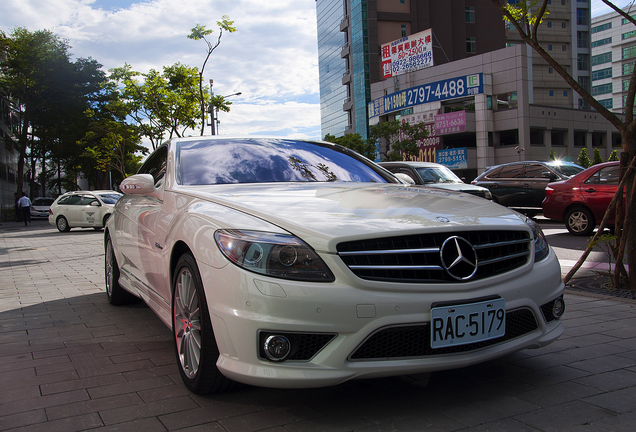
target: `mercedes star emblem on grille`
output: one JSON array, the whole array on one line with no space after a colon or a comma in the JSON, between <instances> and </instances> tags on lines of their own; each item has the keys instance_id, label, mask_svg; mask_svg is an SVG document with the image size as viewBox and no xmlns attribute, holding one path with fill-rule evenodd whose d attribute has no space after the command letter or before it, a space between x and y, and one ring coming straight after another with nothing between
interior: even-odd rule
<instances>
[{"instance_id":1,"label":"mercedes star emblem on grille","mask_svg":"<svg viewBox=\"0 0 636 432\"><path fill-rule=\"evenodd\" d=\"M445 240L440 250L441 261L444 268L449 275L458 280L467 280L471 278L476 274L478 266L478 261L476 252L472 244L462 237L456 236L452 236Z\"/></svg>"}]
</instances>

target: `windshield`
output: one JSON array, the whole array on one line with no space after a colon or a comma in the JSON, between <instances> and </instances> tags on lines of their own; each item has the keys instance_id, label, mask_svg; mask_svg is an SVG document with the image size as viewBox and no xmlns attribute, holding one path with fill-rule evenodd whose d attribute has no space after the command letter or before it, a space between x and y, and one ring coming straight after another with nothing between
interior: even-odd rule
<instances>
[{"instance_id":1,"label":"windshield","mask_svg":"<svg viewBox=\"0 0 636 432\"><path fill-rule=\"evenodd\" d=\"M574 176L585 169L575 164L567 163L560 163L555 162L547 164L560 174L569 177Z\"/></svg>"},{"instance_id":2,"label":"windshield","mask_svg":"<svg viewBox=\"0 0 636 432\"><path fill-rule=\"evenodd\" d=\"M120 197L124 195L116 193L112 192L114 193L102 194L98 195L101 200L104 204L115 204Z\"/></svg>"},{"instance_id":3,"label":"windshield","mask_svg":"<svg viewBox=\"0 0 636 432\"><path fill-rule=\"evenodd\" d=\"M37 198L33 200L32 205L35 206L51 206L54 201L54 199L52 198Z\"/></svg>"},{"instance_id":4,"label":"windshield","mask_svg":"<svg viewBox=\"0 0 636 432\"><path fill-rule=\"evenodd\" d=\"M428 183L463 183L451 170L446 167L443 166L439 167L424 167L416 169L425 184Z\"/></svg>"},{"instance_id":5,"label":"windshield","mask_svg":"<svg viewBox=\"0 0 636 432\"><path fill-rule=\"evenodd\" d=\"M342 147L324 143L310 142L270 138L248 139L207 140L187 140L179 142L178 157L178 183L185 185L204 185L238 183L292 182L398 182L393 177L381 171L365 158Z\"/></svg>"}]
</instances>

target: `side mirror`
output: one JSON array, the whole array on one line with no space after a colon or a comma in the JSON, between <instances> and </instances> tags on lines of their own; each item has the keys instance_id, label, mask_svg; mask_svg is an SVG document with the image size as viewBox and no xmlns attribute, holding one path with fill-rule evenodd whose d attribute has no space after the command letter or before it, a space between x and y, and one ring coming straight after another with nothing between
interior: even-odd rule
<instances>
[{"instance_id":1,"label":"side mirror","mask_svg":"<svg viewBox=\"0 0 636 432\"><path fill-rule=\"evenodd\" d=\"M542 175L545 178L547 178L552 182L557 180L557 175L551 172L543 172Z\"/></svg>"},{"instance_id":2,"label":"side mirror","mask_svg":"<svg viewBox=\"0 0 636 432\"><path fill-rule=\"evenodd\" d=\"M154 184L154 179L152 175L148 174L135 174L125 179L120 183L119 187L122 193L126 194L139 195L149 195L153 194L156 190Z\"/></svg>"},{"instance_id":3,"label":"side mirror","mask_svg":"<svg viewBox=\"0 0 636 432\"><path fill-rule=\"evenodd\" d=\"M90 206L102 206L100 205L102 204L97 201L92 201L90 204Z\"/></svg>"},{"instance_id":4,"label":"side mirror","mask_svg":"<svg viewBox=\"0 0 636 432\"><path fill-rule=\"evenodd\" d=\"M411 185L415 185L415 181L409 176L405 174L401 173L394 173L394 176L398 178L402 183Z\"/></svg>"}]
</instances>

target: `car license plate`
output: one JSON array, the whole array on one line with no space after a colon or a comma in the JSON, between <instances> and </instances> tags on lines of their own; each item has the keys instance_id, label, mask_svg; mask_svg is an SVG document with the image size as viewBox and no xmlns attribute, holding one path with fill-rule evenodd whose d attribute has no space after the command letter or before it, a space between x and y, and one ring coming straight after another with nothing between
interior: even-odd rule
<instances>
[{"instance_id":1,"label":"car license plate","mask_svg":"<svg viewBox=\"0 0 636 432\"><path fill-rule=\"evenodd\" d=\"M505 299L497 299L462 305L431 308L431 331L430 340L431 348L439 348L483 341L500 337L505 334Z\"/></svg>"}]
</instances>

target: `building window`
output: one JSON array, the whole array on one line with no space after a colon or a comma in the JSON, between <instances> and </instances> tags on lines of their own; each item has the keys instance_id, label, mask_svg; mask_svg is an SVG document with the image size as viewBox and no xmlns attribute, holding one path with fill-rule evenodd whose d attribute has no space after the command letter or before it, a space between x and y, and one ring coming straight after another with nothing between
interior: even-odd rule
<instances>
[{"instance_id":1,"label":"building window","mask_svg":"<svg viewBox=\"0 0 636 432\"><path fill-rule=\"evenodd\" d=\"M636 56L636 46L630 46L632 47L623 48L622 51L622 59L626 59L631 58Z\"/></svg>"},{"instance_id":2,"label":"building window","mask_svg":"<svg viewBox=\"0 0 636 432\"><path fill-rule=\"evenodd\" d=\"M624 91L628 91L630 82L630 80L623 80L622 83L622 90Z\"/></svg>"},{"instance_id":3,"label":"building window","mask_svg":"<svg viewBox=\"0 0 636 432\"><path fill-rule=\"evenodd\" d=\"M565 52L569 49L566 49L569 47L566 45L562 45L562 51Z\"/></svg>"},{"instance_id":4,"label":"building window","mask_svg":"<svg viewBox=\"0 0 636 432\"><path fill-rule=\"evenodd\" d=\"M588 25L589 20L588 19L588 9L577 9L577 25Z\"/></svg>"},{"instance_id":5,"label":"building window","mask_svg":"<svg viewBox=\"0 0 636 432\"><path fill-rule=\"evenodd\" d=\"M622 67L622 75L631 75L634 69L634 62L630 62L632 63L623 64Z\"/></svg>"},{"instance_id":6,"label":"building window","mask_svg":"<svg viewBox=\"0 0 636 432\"><path fill-rule=\"evenodd\" d=\"M550 28L552 27L552 22L550 21L547 22L547 27Z\"/></svg>"},{"instance_id":7,"label":"building window","mask_svg":"<svg viewBox=\"0 0 636 432\"><path fill-rule=\"evenodd\" d=\"M623 40L631 38L636 36L636 30L632 31L626 33L623 33L621 37L622 39Z\"/></svg>"},{"instance_id":8,"label":"building window","mask_svg":"<svg viewBox=\"0 0 636 432\"><path fill-rule=\"evenodd\" d=\"M588 48L589 44L588 32L577 32L577 44L578 48Z\"/></svg>"},{"instance_id":9,"label":"building window","mask_svg":"<svg viewBox=\"0 0 636 432\"><path fill-rule=\"evenodd\" d=\"M582 71L589 70L589 56L586 54L578 54L577 59L577 66L579 71Z\"/></svg>"},{"instance_id":10,"label":"building window","mask_svg":"<svg viewBox=\"0 0 636 432\"><path fill-rule=\"evenodd\" d=\"M563 91L563 96L566 97L568 96L568 91L566 90Z\"/></svg>"},{"instance_id":11,"label":"building window","mask_svg":"<svg viewBox=\"0 0 636 432\"><path fill-rule=\"evenodd\" d=\"M407 25L403 24L401 26L401 37L406 37L407 35Z\"/></svg>"},{"instance_id":12,"label":"building window","mask_svg":"<svg viewBox=\"0 0 636 432\"><path fill-rule=\"evenodd\" d=\"M596 96L604 94L612 93L612 83L607 83L609 84L605 84L594 86L592 88L592 96Z\"/></svg>"},{"instance_id":13,"label":"building window","mask_svg":"<svg viewBox=\"0 0 636 432\"><path fill-rule=\"evenodd\" d=\"M466 23L475 23L475 8L472 6L468 7L465 7L465 17Z\"/></svg>"},{"instance_id":14,"label":"building window","mask_svg":"<svg viewBox=\"0 0 636 432\"><path fill-rule=\"evenodd\" d=\"M585 76L579 76L578 78L578 82L585 90L589 92L590 86L590 84L589 77Z\"/></svg>"},{"instance_id":15,"label":"building window","mask_svg":"<svg viewBox=\"0 0 636 432\"><path fill-rule=\"evenodd\" d=\"M592 72L592 81L608 78L612 78L612 67L598 70Z\"/></svg>"},{"instance_id":16,"label":"building window","mask_svg":"<svg viewBox=\"0 0 636 432\"><path fill-rule=\"evenodd\" d=\"M628 24L632 24L633 23L629 20L625 18L622 18L622 25ZM634 19L636 19L636 15L632 15L630 16Z\"/></svg>"},{"instance_id":17,"label":"building window","mask_svg":"<svg viewBox=\"0 0 636 432\"><path fill-rule=\"evenodd\" d=\"M407 0L400 0L400 4L405 4L405 1Z\"/></svg>"},{"instance_id":18,"label":"building window","mask_svg":"<svg viewBox=\"0 0 636 432\"><path fill-rule=\"evenodd\" d=\"M612 54L613 53L610 52L601 54L593 56L592 57L592 66L594 66L610 62L612 61Z\"/></svg>"},{"instance_id":19,"label":"building window","mask_svg":"<svg viewBox=\"0 0 636 432\"><path fill-rule=\"evenodd\" d=\"M467 53L473 53L473 54L477 52L476 49L476 38L474 37L470 37L466 38L466 45Z\"/></svg>"},{"instance_id":20,"label":"building window","mask_svg":"<svg viewBox=\"0 0 636 432\"><path fill-rule=\"evenodd\" d=\"M551 74L553 73L553 71L552 67L548 67L548 73Z\"/></svg>"},{"instance_id":21,"label":"building window","mask_svg":"<svg viewBox=\"0 0 636 432\"><path fill-rule=\"evenodd\" d=\"M612 42L612 37L608 37L610 38L606 38L595 41L592 42L591 45L592 48L605 45L607 44L611 44Z\"/></svg>"},{"instance_id":22,"label":"building window","mask_svg":"<svg viewBox=\"0 0 636 432\"><path fill-rule=\"evenodd\" d=\"M549 96L554 96L554 91L552 90L549 91Z\"/></svg>"},{"instance_id":23,"label":"building window","mask_svg":"<svg viewBox=\"0 0 636 432\"><path fill-rule=\"evenodd\" d=\"M568 22L564 21L562 23L562 28L565 29L567 28L567 23Z\"/></svg>"},{"instance_id":24,"label":"building window","mask_svg":"<svg viewBox=\"0 0 636 432\"><path fill-rule=\"evenodd\" d=\"M592 34L612 28L612 23L610 22L605 24L604 24L593 27L592 26L591 32L592 30Z\"/></svg>"},{"instance_id":25,"label":"building window","mask_svg":"<svg viewBox=\"0 0 636 432\"><path fill-rule=\"evenodd\" d=\"M612 109L613 107L613 99L609 98L611 99L598 100L599 103L603 106L608 109Z\"/></svg>"}]
</instances>

